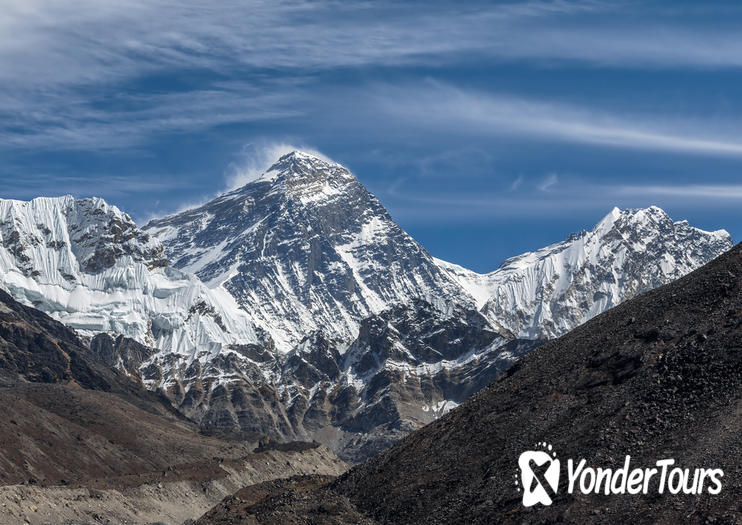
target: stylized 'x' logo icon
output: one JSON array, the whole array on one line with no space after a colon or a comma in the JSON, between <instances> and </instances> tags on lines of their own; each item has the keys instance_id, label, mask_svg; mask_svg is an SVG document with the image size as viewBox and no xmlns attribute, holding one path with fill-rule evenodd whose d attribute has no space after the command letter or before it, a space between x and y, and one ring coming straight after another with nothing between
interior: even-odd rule
<instances>
[{"instance_id":1,"label":"stylized 'x' logo icon","mask_svg":"<svg viewBox=\"0 0 742 525\"><path fill-rule=\"evenodd\" d=\"M537 445L544 450L529 450L522 453L519 458L518 463L521 474L521 482L523 489L523 506L528 507L538 504L547 506L551 505L557 492L560 473L560 463L551 447L544 442Z\"/></svg>"},{"instance_id":2,"label":"stylized 'x' logo icon","mask_svg":"<svg viewBox=\"0 0 742 525\"><path fill-rule=\"evenodd\" d=\"M529 467L533 474L531 486L526 489L531 492L533 492L539 484L545 491L552 500L556 494L556 491L546 479L545 475L547 471L551 466L551 462L547 462L539 466L532 458L529 462Z\"/></svg>"}]
</instances>

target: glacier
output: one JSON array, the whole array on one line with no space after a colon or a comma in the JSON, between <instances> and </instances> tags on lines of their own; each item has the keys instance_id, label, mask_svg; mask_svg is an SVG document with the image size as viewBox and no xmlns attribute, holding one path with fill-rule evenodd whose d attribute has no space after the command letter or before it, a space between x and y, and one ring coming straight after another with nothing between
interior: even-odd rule
<instances>
[{"instance_id":1,"label":"glacier","mask_svg":"<svg viewBox=\"0 0 742 525\"><path fill-rule=\"evenodd\" d=\"M197 277L169 267L161 243L136 227L129 216L98 198L77 200L70 196L56 198L37 198L28 202L0 199L0 286L21 302L37 308L88 337L101 333L120 334L167 353L174 353L186 360L208 360L236 343L257 343L259 338L249 317L224 289L206 287Z\"/></svg>"}]
</instances>

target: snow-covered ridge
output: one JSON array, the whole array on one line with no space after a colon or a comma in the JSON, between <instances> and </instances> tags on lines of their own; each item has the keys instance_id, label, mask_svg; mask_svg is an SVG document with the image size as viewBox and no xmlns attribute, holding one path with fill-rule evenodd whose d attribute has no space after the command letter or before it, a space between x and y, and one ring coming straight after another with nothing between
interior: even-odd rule
<instances>
[{"instance_id":1,"label":"snow-covered ridge","mask_svg":"<svg viewBox=\"0 0 742 525\"><path fill-rule=\"evenodd\" d=\"M445 261L436 260L442 268L476 299L478 308L492 323L518 338L540 339L557 337L617 304L638 294L676 279L703 265L730 248L733 244L730 235L724 230L708 232L692 227L685 221L673 222L665 212L656 206L645 209L614 209L590 231L572 235L565 241L506 260L497 270L487 274L479 274Z\"/></svg>"},{"instance_id":2,"label":"snow-covered ridge","mask_svg":"<svg viewBox=\"0 0 742 525\"><path fill-rule=\"evenodd\" d=\"M224 290L209 290L196 277L168 267L161 243L138 229L129 216L100 199L80 199L66 196L58 198L38 198L28 202L0 199L0 285L21 302L35 307L88 336L103 332L121 334L147 345L192 359L198 357L204 359L219 353L226 345L258 341L248 317Z\"/></svg>"}]
</instances>

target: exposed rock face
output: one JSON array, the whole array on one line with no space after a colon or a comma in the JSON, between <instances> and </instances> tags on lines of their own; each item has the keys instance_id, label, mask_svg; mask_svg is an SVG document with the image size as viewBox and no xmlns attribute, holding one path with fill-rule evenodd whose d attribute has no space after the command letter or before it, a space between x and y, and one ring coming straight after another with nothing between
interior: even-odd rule
<instances>
[{"instance_id":1,"label":"exposed rock face","mask_svg":"<svg viewBox=\"0 0 742 525\"><path fill-rule=\"evenodd\" d=\"M429 304L419 301L412 305L400 306L363 321L358 335L346 349L320 332L313 332L288 353L276 354L257 346L238 348L246 359L236 359L233 352L217 357L207 363L195 362L169 379L167 394L184 414L200 422L202 428L213 431L227 430L249 434L267 433L274 439L313 439L328 443L346 460L359 461L383 450L405 434L439 417L491 381L522 355L537 345L539 341L512 341L495 334L480 313L455 309L445 314ZM152 364L140 368L142 374L162 374L162 369Z\"/></svg>"},{"instance_id":2,"label":"exposed rock face","mask_svg":"<svg viewBox=\"0 0 742 525\"><path fill-rule=\"evenodd\" d=\"M430 422L465 400L500 374L519 357L536 346L539 342L506 340L493 331L477 311L457 308L445 314L422 300L409 305L401 305L363 321L357 337L342 355L321 334L313 334L289 354L284 366L282 380L286 402L295 425L314 438L331 442L341 457L357 462L379 452L410 431Z\"/></svg>"},{"instance_id":3,"label":"exposed rock face","mask_svg":"<svg viewBox=\"0 0 742 525\"><path fill-rule=\"evenodd\" d=\"M112 368L117 369L121 371L131 378L137 380L141 378L141 374L140 370L143 364L149 360L157 351L134 340L124 336L120 335L113 337L107 333L102 333L97 335L90 340L90 348L102 361Z\"/></svg>"},{"instance_id":4,"label":"exposed rock face","mask_svg":"<svg viewBox=\"0 0 742 525\"><path fill-rule=\"evenodd\" d=\"M22 306L14 300L5 292L0 289L0 386L14 385L18 383L47 383L74 384L82 387L106 391L121 389L129 390L128 380L120 376L99 360L70 329L32 308Z\"/></svg>"}]
</instances>

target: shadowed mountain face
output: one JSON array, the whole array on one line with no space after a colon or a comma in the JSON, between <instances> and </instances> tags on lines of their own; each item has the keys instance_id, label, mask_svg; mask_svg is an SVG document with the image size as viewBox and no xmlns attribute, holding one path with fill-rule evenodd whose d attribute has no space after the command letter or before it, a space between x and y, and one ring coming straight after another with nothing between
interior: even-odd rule
<instances>
[{"instance_id":1,"label":"shadowed mountain face","mask_svg":"<svg viewBox=\"0 0 742 525\"><path fill-rule=\"evenodd\" d=\"M22 305L0 290L0 401L4 423L0 431L3 452L0 456L0 485L32 481L46 484L71 483L90 478L138 473L168 466L190 458L208 458L218 454L246 454L250 451L243 446L205 438L198 435L198 428L178 414L164 397L145 389L98 358L73 331L39 311Z\"/></svg>"},{"instance_id":2,"label":"shadowed mountain face","mask_svg":"<svg viewBox=\"0 0 742 525\"><path fill-rule=\"evenodd\" d=\"M355 468L330 485L307 494L271 495L277 503L251 506L257 523L271 523L271 512L280 511L287 521L291 516L290 507L310 509L309 501L320 501L329 494L353 505L332 517L335 523L352 523L351 510L380 523L741 523L742 467L740 462L742 421L742 244L737 247L682 279L628 301L526 355L504 375L461 406L405 438L388 451ZM723 469L722 489L719 495L657 494L656 487L646 495L567 494L566 461L585 459L590 467L621 468L626 455L630 455L632 467L655 467L656 461L672 457L680 468ZM553 505L525 508L515 480L520 479L518 461L520 454L544 442L551 444L562 464L562 474ZM303 518L331 524L331 519L316 512Z\"/></svg>"},{"instance_id":3,"label":"shadowed mountain face","mask_svg":"<svg viewBox=\"0 0 742 525\"><path fill-rule=\"evenodd\" d=\"M77 386L84 388L139 396L152 402L159 397L136 385L102 361L79 338L75 332L36 309L22 305L0 289L0 386L14 386L25 383L51 383ZM165 410L158 405L159 412Z\"/></svg>"}]
</instances>

